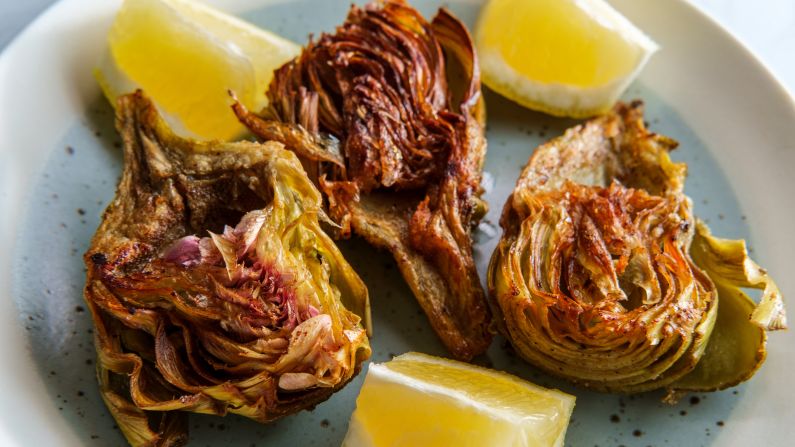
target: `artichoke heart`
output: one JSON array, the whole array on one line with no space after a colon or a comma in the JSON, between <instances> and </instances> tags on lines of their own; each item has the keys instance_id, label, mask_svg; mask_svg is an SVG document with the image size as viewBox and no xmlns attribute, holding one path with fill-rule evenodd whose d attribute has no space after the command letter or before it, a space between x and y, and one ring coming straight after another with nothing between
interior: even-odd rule
<instances>
[{"instance_id":1,"label":"artichoke heart","mask_svg":"<svg viewBox=\"0 0 795 447\"><path fill-rule=\"evenodd\" d=\"M514 190L505 205L501 219L504 233L491 259L488 274L489 291L498 326L522 357L542 370L599 391L633 393L664 388L674 400L683 392L718 390L750 378L765 358L765 331L785 328L786 320L780 293L767 273L748 258L744 242L713 238L705 224L693 216L691 200L683 193L687 165L672 162L668 153L678 145L673 139L647 131L644 125L642 102L618 103L612 112L567 130L565 134L537 148L522 172ZM739 288L750 287L764 290L758 307Z\"/></svg>"},{"instance_id":2,"label":"artichoke heart","mask_svg":"<svg viewBox=\"0 0 795 447\"><path fill-rule=\"evenodd\" d=\"M352 231L377 247L389 250L439 337L455 357L466 361L488 349L492 337L490 308L474 262L471 232L486 212L480 184L485 152L485 113L476 54L466 27L443 7L430 22L403 0L383 0L360 7L352 6L345 22L334 31L308 43L300 56L276 70L268 91L269 106L258 115L247 110L239 103L232 106L240 121L262 140L278 140L297 153L310 176L325 194L330 215L339 226L338 237L348 237Z\"/></svg>"},{"instance_id":3,"label":"artichoke heart","mask_svg":"<svg viewBox=\"0 0 795 447\"><path fill-rule=\"evenodd\" d=\"M140 91L118 99L117 127L124 140L124 168L114 201L109 206L84 258L87 268L85 296L96 327L97 373L102 397L131 446L177 446L187 441L187 412L223 415L232 412L264 423L313 406L327 398L354 377L371 353L366 328L370 323L367 289L320 226L319 219L327 219L321 208L321 195L305 174L297 157L280 144L200 142L178 138L169 130L150 101Z\"/></svg>"}]
</instances>

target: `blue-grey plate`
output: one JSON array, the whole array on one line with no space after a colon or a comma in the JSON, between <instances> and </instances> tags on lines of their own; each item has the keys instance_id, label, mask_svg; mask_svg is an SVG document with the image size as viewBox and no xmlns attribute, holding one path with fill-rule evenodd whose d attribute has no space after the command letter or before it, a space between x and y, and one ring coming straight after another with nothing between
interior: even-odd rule
<instances>
[{"instance_id":1,"label":"blue-grey plate","mask_svg":"<svg viewBox=\"0 0 795 447\"><path fill-rule=\"evenodd\" d=\"M103 48L105 34L119 1L63 0L38 18L0 57L0 197L4 213L0 229L0 295L0 445L125 446L125 442L97 393L90 318L81 301L85 270L81 258L108 202L113 196L122 161L111 109L90 74ZM697 214L708 221L717 235L748 239L755 259L770 270L785 294L795 291L795 278L790 272L795 249L793 197L795 193L795 109L785 92L747 50L684 1L610 1L663 47L623 97L644 99L650 128L681 141L674 157L689 164L688 194L694 199ZM673 406L660 403L660 392L627 397L584 391L540 372L520 361L499 337L478 362L578 396L565 444L573 446L609 446L790 445L795 413L795 387L790 383L795 339L790 332L770 335L768 361L749 383L726 391L695 395ZM477 231L475 253L482 276L499 235L498 214L532 148L576 123L526 110L485 89L488 114L488 153L483 184L492 209ZM356 239L339 244L370 288L375 329L373 362L411 350L447 355L389 256ZM340 445L363 378L363 374L329 400L313 409L265 426L239 417L191 416L191 446L260 445L320 446ZM240 0L219 6L298 42L305 42L308 34L331 29L344 20L349 0L284 1ZM444 3L471 26L481 5L479 1L453 0ZM440 2L413 0L414 5L430 17Z\"/></svg>"}]
</instances>

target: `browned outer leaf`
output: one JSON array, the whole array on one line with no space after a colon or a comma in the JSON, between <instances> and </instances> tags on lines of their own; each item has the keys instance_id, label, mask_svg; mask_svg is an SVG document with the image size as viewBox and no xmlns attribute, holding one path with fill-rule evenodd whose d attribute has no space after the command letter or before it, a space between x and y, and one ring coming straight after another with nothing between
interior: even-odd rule
<instances>
[{"instance_id":1,"label":"browned outer leaf","mask_svg":"<svg viewBox=\"0 0 795 447\"><path fill-rule=\"evenodd\" d=\"M265 131L273 120L292 124L315 134L328 134L340 140L344 167L323 156L293 146L285 139L278 139L295 151L328 198L330 216L341 226L340 235L347 236L351 229L374 245L390 250L437 334L456 357L467 360L485 351L491 340L491 315L473 262L471 231L485 212L486 205L479 197L482 166L485 154L484 111L476 56L467 29L444 8L430 23L406 3L392 0L351 8L346 21L332 34L322 34L317 41L310 42L299 57L277 70L268 91L269 105L260 118L236 106L237 117L261 138L274 138L273 133ZM448 81L455 67L464 73L463 90L456 95Z\"/></svg>"},{"instance_id":2,"label":"browned outer leaf","mask_svg":"<svg viewBox=\"0 0 795 447\"><path fill-rule=\"evenodd\" d=\"M505 231L489 265L488 282L500 328L524 358L548 372L597 390L630 393L667 388L669 403L689 391L710 391L735 385L751 377L765 358L765 331L786 327L785 311L779 290L766 272L749 258L744 242L713 238L705 224L694 220L691 201L684 193L686 164L673 162L668 153L678 144L667 137L650 132L644 125L642 102L628 104L618 103L610 113L572 128L536 149L504 207L501 224ZM754 287L764 291L758 306L739 288Z\"/></svg>"},{"instance_id":3,"label":"browned outer leaf","mask_svg":"<svg viewBox=\"0 0 795 447\"><path fill-rule=\"evenodd\" d=\"M524 358L545 370L588 387L606 391L638 392L667 386L693 369L701 356L714 323L717 306L715 287L709 277L694 264L688 253L695 228L691 202L683 193L685 166L671 162L667 152L677 145L673 140L646 131L642 119L642 105L638 103L617 105L611 113L567 130L565 134L536 149L505 206L501 222L505 231L492 259L489 271L489 288L500 315L500 327Z\"/></svg>"},{"instance_id":4,"label":"browned outer leaf","mask_svg":"<svg viewBox=\"0 0 795 447\"><path fill-rule=\"evenodd\" d=\"M161 120L151 102L141 92L119 98L116 123L124 142L124 171L114 200L109 206L84 258L87 268L85 296L96 327L97 371L102 397L131 445L141 446L182 445L187 439L186 411L221 415L234 412L264 423L315 405L346 384L371 354L363 321L369 325L368 291L317 223L322 216L321 196L301 168L298 158L279 143L201 143L176 137Z\"/></svg>"}]
</instances>

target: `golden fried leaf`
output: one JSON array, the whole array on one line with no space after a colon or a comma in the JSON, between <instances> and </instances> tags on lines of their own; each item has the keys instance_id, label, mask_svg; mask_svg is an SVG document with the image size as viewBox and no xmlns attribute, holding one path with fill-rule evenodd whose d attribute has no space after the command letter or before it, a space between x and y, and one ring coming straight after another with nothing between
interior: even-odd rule
<instances>
[{"instance_id":1,"label":"golden fried leaf","mask_svg":"<svg viewBox=\"0 0 795 447\"><path fill-rule=\"evenodd\" d=\"M683 193L686 165L672 162L667 153L678 144L670 138L649 132L643 124L642 103L618 104L611 113L575 127L536 149L504 208L501 224L505 232L491 260L488 276L489 289L498 313L498 326L525 359L548 372L598 390L631 393L663 388L676 391L717 389L749 378L764 358L764 329L776 329L784 324L781 296L769 276L748 258L742 242L715 239L693 218L691 200ZM753 287L765 289L760 305L756 307L737 287Z\"/></svg>"},{"instance_id":2,"label":"golden fried leaf","mask_svg":"<svg viewBox=\"0 0 795 447\"><path fill-rule=\"evenodd\" d=\"M371 326L367 289L318 223L324 217L320 194L307 177L297 157L279 144L200 142L178 138L163 123L151 102L140 92L119 98L116 123L124 141L124 169L116 197L107 210L84 258L88 269L85 296L96 327L97 368L102 396L131 445L180 445L188 439L184 411L223 415L230 411L264 423L318 404L347 383L371 354L365 327Z\"/></svg>"}]
</instances>

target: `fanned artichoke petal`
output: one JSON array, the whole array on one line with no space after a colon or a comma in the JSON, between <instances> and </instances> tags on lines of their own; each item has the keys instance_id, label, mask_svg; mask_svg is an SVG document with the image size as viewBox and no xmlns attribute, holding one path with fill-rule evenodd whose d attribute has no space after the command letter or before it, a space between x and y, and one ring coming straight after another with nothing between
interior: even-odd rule
<instances>
[{"instance_id":1,"label":"fanned artichoke petal","mask_svg":"<svg viewBox=\"0 0 795 447\"><path fill-rule=\"evenodd\" d=\"M264 423L318 404L347 383L371 354L367 334L370 324L367 288L318 224L323 217L320 193L305 174L296 155L277 144L198 142L179 138L166 127L150 101L140 92L119 98L117 125L123 138L125 166L115 199L108 208L84 258L88 268L85 296L96 327L97 371L103 398L126 438L133 446L168 446L185 444L188 433L183 412L223 415L231 411Z\"/></svg>"},{"instance_id":2,"label":"fanned artichoke petal","mask_svg":"<svg viewBox=\"0 0 795 447\"><path fill-rule=\"evenodd\" d=\"M488 274L489 289L500 329L526 360L549 372L596 390L632 393L668 387L670 401L685 391L720 389L748 379L765 359L765 331L786 327L784 307L779 290L766 272L748 258L744 242L713 238L704 224L695 220L690 199L683 194L686 166L672 161L668 152L678 144L667 137L649 132L643 122L641 102L617 104L612 112L575 127L536 149L504 208L501 225L505 231L492 258ZM739 288L750 287L764 290L758 307Z\"/></svg>"},{"instance_id":3,"label":"fanned artichoke petal","mask_svg":"<svg viewBox=\"0 0 795 447\"><path fill-rule=\"evenodd\" d=\"M474 263L471 232L485 213L486 203L481 199L480 178L486 150L484 112L477 57L467 28L443 7L430 23L403 0L383 0L360 7L352 6L345 22L332 33L325 33L308 44L300 56L276 70L268 90L269 104L260 116L249 112L238 103L232 107L239 120L261 139L279 141L299 156L308 173L326 195L329 213L336 223L340 238L355 232L373 245L390 251L437 334L455 357L467 360L485 351L492 339L490 310ZM331 134L341 145L321 144Z\"/></svg>"},{"instance_id":4,"label":"fanned artichoke petal","mask_svg":"<svg viewBox=\"0 0 795 447\"><path fill-rule=\"evenodd\" d=\"M780 292L771 277L750 258L744 240L731 240L714 237L705 222L697 221L696 233L690 252L695 263L708 274L716 286L719 302L717 320L704 354L693 371L669 386L668 401L675 401L683 393L689 391L710 391L724 389L738 384L750 378L763 363L766 356L766 331L786 329L786 314ZM741 289L752 288L762 290L762 296L758 305Z\"/></svg>"},{"instance_id":5,"label":"fanned artichoke petal","mask_svg":"<svg viewBox=\"0 0 795 447\"><path fill-rule=\"evenodd\" d=\"M691 248L691 254L697 265L707 272L715 283L726 288L752 288L762 290L760 301L750 316L750 321L766 331L787 329L786 312L782 296L776 284L766 271L752 260L748 254L745 241L724 239L713 236L707 225L702 221L698 221L696 237Z\"/></svg>"}]
</instances>

